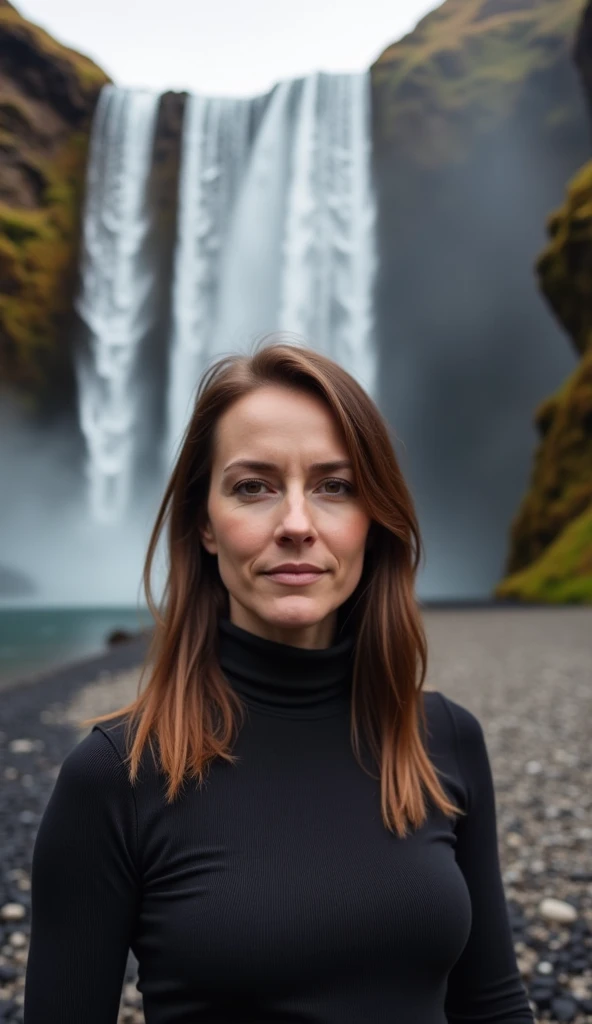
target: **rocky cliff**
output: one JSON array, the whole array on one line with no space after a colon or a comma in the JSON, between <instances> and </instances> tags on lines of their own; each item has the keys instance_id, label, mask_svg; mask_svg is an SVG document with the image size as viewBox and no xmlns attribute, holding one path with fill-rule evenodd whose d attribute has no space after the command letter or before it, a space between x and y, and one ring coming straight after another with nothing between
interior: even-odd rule
<instances>
[{"instance_id":1,"label":"rocky cliff","mask_svg":"<svg viewBox=\"0 0 592 1024\"><path fill-rule=\"evenodd\" d=\"M558 391L540 404L536 411L535 421L540 437L529 488L512 525L507 576L495 591L499 597L545 601L592 603L592 165L591 161L570 181L564 205L549 217L547 225L549 242L536 264L542 293L569 337L580 359L575 369ZM592 8L590 4L583 20L576 53L592 110L592 32Z\"/></svg>"},{"instance_id":2,"label":"rocky cliff","mask_svg":"<svg viewBox=\"0 0 592 1024\"><path fill-rule=\"evenodd\" d=\"M375 178L379 201L379 264L376 298L382 388L381 401L404 443L403 460L431 545L447 549L445 565L476 562L498 580L505 570L508 528L528 480L537 438L524 416L565 379L575 360L538 293L532 267L544 241L545 219L564 194L565 182L590 158L592 147L586 103L572 54L585 0L446 0L403 39L386 50L372 66Z\"/></svg>"},{"instance_id":3,"label":"rocky cliff","mask_svg":"<svg viewBox=\"0 0 592 1024\"><path fill-rule=\"evenodd\" d=\"M411 33L385 50L372 68L375 97L375 138L380 156L396 150L419 167L442 169L446 164L460 165L470 158L476 145L498 130L501 124L515 116L524 102L532 103L532 114L536 113L536 92L541 91L537 112L553 136L568 140L572 130L580 125L578 108L573 102L574 75L570 66L573 33L583 6L582 0L470 0L446 0L442 5L425 17Z\"/></svg>"},{"instance_id":4,"label":"rocky cliff","mask_svg":"<svg viewBox=\"0 0 592 1024\"><path fill-rule=\"evenodd\" d=\"M73 388L70 354L67 341L76 268L80 213L91 117L101 88L109 79L91 60L59 44L38 27L26 21L7 0L0 0L0 380L19 394L31 411L62 404L65 390Z\"/></svg>"}]
</instances>

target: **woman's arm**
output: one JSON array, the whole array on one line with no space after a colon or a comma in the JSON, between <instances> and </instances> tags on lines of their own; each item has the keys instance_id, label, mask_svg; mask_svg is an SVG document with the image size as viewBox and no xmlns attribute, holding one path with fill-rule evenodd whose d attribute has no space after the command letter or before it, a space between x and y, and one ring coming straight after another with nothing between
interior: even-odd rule
<instances>
[{"instance_id":1,"label":"woman's arm","mask_svg":"<svg viewBox=\"0 0 592 1024\"><path fill-rule=\"evenodd\" d=\"M467 944L449 975L445 1009L449 1024L533 1024L534 1019L517 964L499 862L495 798L492 774L483 731L478 719L465 708L445 697L454 730L459 765L469 793L467 815L459 818L456 826L457 842L455 856L468 886L472 905L472 927Z\"/></svg>"},{"instance_id":2,"label":"woman's arm","mask_svg":"<svg viewBox=\"0 0 592 1024\"><path fill-rule=\"evenodd\" d=\"M33 851L31 886L31 931L25 983L24 1024L116 1024L126 963L139 903L140 881L138 869L137 826L134 794L120 757L110 739L96 728L73 749L64 761L39 826Z\"/></svg>"}]
</instances>

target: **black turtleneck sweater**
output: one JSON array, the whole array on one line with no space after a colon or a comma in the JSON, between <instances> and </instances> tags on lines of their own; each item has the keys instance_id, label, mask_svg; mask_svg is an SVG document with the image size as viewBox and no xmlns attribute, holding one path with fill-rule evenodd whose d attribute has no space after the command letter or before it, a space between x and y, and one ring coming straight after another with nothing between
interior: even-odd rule
<instances>
[{"instance_id":1,"label":"black turtleneck sweater","mask_svg":"<svg viewBox=\"0 0 592 1024\"><path fill-rule=\"evenodd\" d=\"M353 638L347 637L326 650L303 649L264 640L222 619L219 630L221 667L247 704L247 716L233 748L238 763L214 762L202 789L191 779L171 806L164 799L165 776L144 756L138 785L129 785L122 720L96 725L64 760L36 837L32 864L31 931L24 1004L24 1024L116 1024L129 947L137 958L146 1024L459 1024L530 1024L534 1021L516 963L498 859L494 789L483 732L474 714L438 692L425 693L429 755L452 799L469 813L455 823L432 806L425 825L402 840L385 828L380 815L380 784L359 767L349 742Z\"/></svg>"}]
</instances>

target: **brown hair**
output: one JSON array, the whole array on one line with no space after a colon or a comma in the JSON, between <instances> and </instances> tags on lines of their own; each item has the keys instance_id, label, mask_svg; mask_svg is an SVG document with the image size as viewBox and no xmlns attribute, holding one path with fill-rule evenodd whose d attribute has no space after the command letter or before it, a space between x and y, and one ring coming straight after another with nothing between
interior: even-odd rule
<instances>
[{"instance_id":1,"label":"brown hair","mask_svg":"<svg viewBox=\"0 0 592 1024\"><path fill-rule=\"evenodd\" d=\"M406 837L408 823L419 828L427 818L426 793L443 813L450 816L465 813L448 800L423 745L419 727L427 728L422 690L427 668L427 642L413 588L422 548L413 502L401 473L385 421L369 395L342 367L318 352L304 346L275 340L248 355L223 356L204 373L198 387L193 411L163 497L149 543L143 574L144 589L156 625L139 681L137 698L123 709L86 720L84 726L126 715L127 744L135 733L128 758L130 783L134 784L146 741L152 750L152 734L159 744L160 766L167 777L167 802L173 802L188 772L201 786L205 771L217 756L235 764L230 750L236 726L234 712L243 719L243 703L223 675L216 654L218 616L228 614L228 594L218 572L217 559L203 548L198 530L205 520L217 420L235 400L266 385L279 385L317 395L326 402L341 427L354 470L354 480L371 520L363 571L358 586L339 611L340 621L351 620L356 638L352 688L351 741L360 767L360 729L380 770L382 819L386 828ZM168 517L168 568L160 615L151 593L150 574L159 537ZM150 663L152 673L144 691L140 692L142 680Z\"/></svg>"}]
</instances>

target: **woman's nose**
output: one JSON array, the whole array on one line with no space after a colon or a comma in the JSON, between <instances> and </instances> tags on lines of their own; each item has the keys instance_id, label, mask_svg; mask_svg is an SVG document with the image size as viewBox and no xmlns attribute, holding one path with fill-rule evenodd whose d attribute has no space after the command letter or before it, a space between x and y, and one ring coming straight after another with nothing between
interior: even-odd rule
<instances>
[{"instance_id":1,"label":"woman's nose","mask_svg":"<svg viewBox=\"0 0 592 1024\"><path fill-rule=\"evenodd\" d=\"M290 531L303 532L310 531L312 524L312 516L310 507L306 499L305 495L301 494L286 499L282 506L281 523L284 530Z\"/></svg>"}]
</instances>

